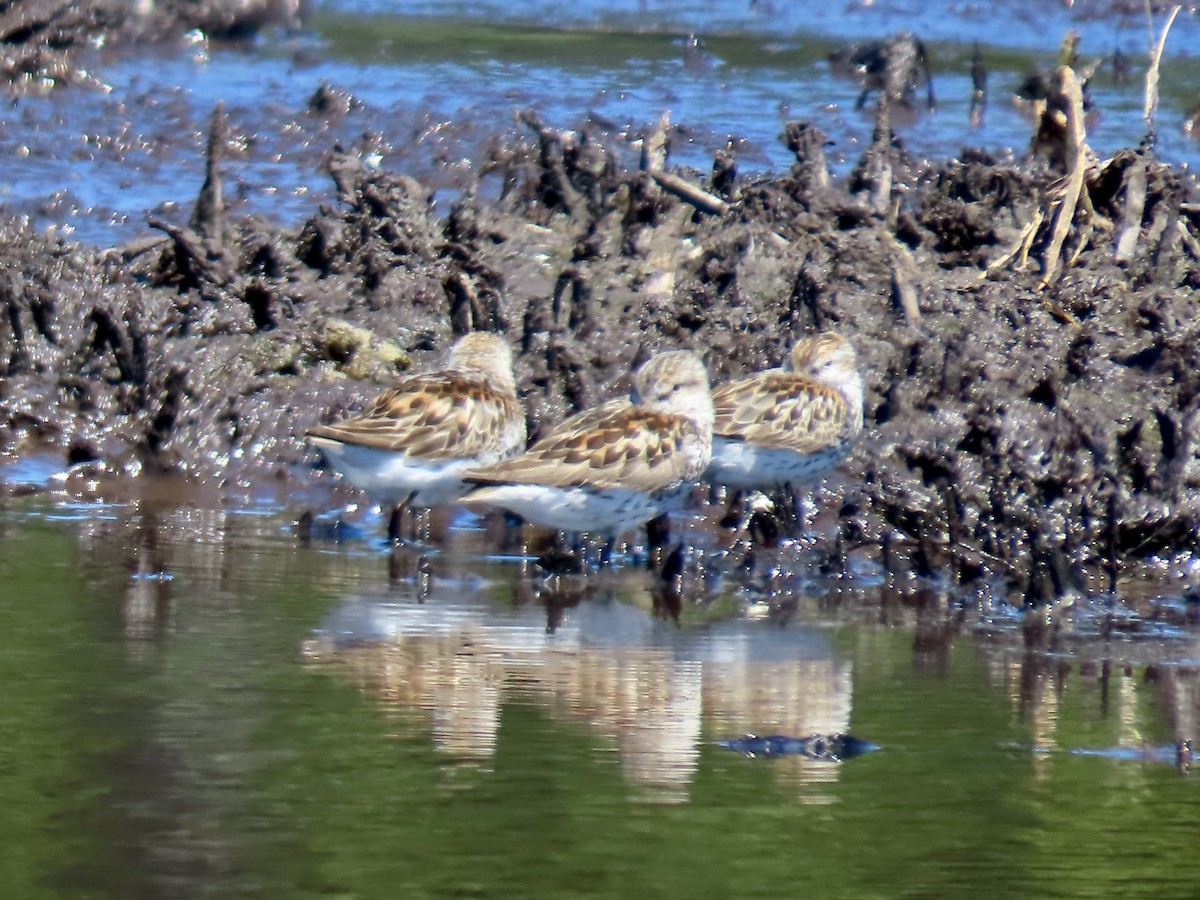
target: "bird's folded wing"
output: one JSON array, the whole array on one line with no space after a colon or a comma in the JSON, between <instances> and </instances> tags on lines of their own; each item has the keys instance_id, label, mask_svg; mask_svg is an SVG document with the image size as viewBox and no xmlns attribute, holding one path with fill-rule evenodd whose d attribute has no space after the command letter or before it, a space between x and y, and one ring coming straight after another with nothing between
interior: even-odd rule
<instances>
[{"instance_id":1,"label":"bird's folded wing","mask_svg":"<svg viewBox=\"0 0 1200 900\"><path fill-rule=\"evenodd\" d=\"M810 453L837 443L842 432L846 417L846 407L841 393L804 376L787 373L770 373L739 380L718 387L713 393L715 419L714 432L725 437L744 440L757 446L792 450L801 453Z\"/></svg>"},{"instance_id":2,"label":"bird's folded wing","mask_svg":"<svg viewBox=\"0 0 1200 900\"><path fill-rule=\"evenodd\" d=\"M557 487L586 486L654 491L697 476L695 445L700 440L697 425L684 417L652 412L618 401L569 419L520 456L466 473L465 480L479 484L537 484Z\"/></svg>"},{"instance_id":3,"label":"bird's folded wing","mask_svg":"<svg viewBox=\"0 0 1200 900\"><path fill-rule=\"evenodd\" d=\"M521 417L516 399L480 381L458 377L450 373L432 373L407 378L400 385L376 398L369 409L361 415L330 425L314 427L308 431L309 435L361 446L404 453L410 456L432 460L469 456L494 448L514 416Z\"/></svg>"}]
</instances>

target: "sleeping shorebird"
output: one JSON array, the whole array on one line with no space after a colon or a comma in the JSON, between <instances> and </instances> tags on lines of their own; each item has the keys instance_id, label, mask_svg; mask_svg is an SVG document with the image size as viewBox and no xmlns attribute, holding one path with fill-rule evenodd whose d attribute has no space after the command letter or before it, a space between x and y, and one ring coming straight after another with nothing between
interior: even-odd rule
<instances>
[{"instance_id":1,"label":"sleeping shorebird","mask_svg":"<svg viewBox=\"0 0 1200 900\"><path fill-rule=\"evenodd\" d=\"M427 508L453 502L466 491L463 472L508 458L525 448L526 430L524 413L516 393L511 349L500 335L476 331L461 338L451 347L445 369L404 378L397 386L376 398L365 413L330 425L316 426L306 431L306 437L347 480L383 502L396 507L389 528L389 537L398 537L399 511L409 507Z\"/></svg>"},{"instance_id":2,"label":"sleeping shorebird","mask_svg":"<svg viewBox=\"0 0 1200 900\"><path fill-rule=\"evenodd\" d=\"M784 368L767 370L722 385L713 391L714 421L713 455L705 474L707 481L740 490L793 489L824 474L847 456L862 430L863 382L857 368L857 357L850 343L836 333L828 332L797 341Z\"/></svg>"},{"instance_id":3,"label":"sleeping shorebird","mask_svg":"<svg viewBox=\"0 0 1200 900\"><path fill-rule=\"evenodd\" d=\"M701 361L689 351L673 351L656 354L635 373L635 400L618 399L568 419L518 457L466 472L463 479L476 486L463 500L505 508L538 525L562 531L606 533L614 537L680 505L709 462L711 451L713 412L707 373Z\"/></svg>"}]
</instances>

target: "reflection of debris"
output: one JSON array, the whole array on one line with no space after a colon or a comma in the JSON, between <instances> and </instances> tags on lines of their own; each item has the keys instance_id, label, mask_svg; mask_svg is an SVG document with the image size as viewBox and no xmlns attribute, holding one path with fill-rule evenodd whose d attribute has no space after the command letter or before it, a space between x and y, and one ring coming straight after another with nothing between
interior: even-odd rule
<instances>
[{"instance_id":1,"label":"reflection of debris","mask_svg":"<svg viewBox=\"0 0 1200 900\"><path fill-rule=\"evenodd\" d=\"M1069 751L1072 755L1099 757L1108 759L1169 764L1186 771L1190 769L1194 756L1194 751L1190 743L1185 741L1178 744L1158 745L1148 745L1137 747L1093 748L1074 748Z\"/></svg>"},{"instance_id":2,"label":"reflection of debris","mask_svg":"<svg viewBox=\"0 0 1200 900\"><path fill-rule=\"evenodd\" d=\"M716 741L717 745L752 757L793 755L806 757L810 759L838 762L878 749L878 746L849 735L812 735L802 738L773 735L763 736L749 735L736 739Z\"/></svg>"},{"instance_id":3,"label":"reflection of debris","mask_svg":"<svg viewBox=\"0 0 1200 900\"><path fill-rule=\"evenodd\" d=\"M1172 764L1189 771L1197 741L1197 703L1200 694L1197 670L1178 662L1196 657L1195 636L1180 631L1175 647L1165 640L1115 642L1094 623L1081 625L1072 640L1065 634L1043 650L1032 652L1027 641L1005 647L992 640L987 643L985 658L994 681L1007 687L1014 708L1029 729L1035 764L1043 768L1052 754L1069 747L1072 754ZM1158 711L1171 743L1159 746L1146 732L1146 707ZM1067 709L1068 702L1085 705L1091 717L1098 711L1107 728L1091 722L1084 736L1077 732L1077 711Z\"/></svg>"}]
</instances>

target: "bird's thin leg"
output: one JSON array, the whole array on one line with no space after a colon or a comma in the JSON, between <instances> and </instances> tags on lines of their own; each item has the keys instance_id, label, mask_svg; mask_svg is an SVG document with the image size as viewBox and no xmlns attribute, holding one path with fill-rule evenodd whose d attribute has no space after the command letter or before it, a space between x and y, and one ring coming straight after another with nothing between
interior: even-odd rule
<instances>
[{"instance_id":1,"label":"bird's thin leg","mask_svg":"<svg viewBox=\"0 0 1200 900\"><path fill-rule=\"evenodd\" d=\"M789 504L788 511L788 519L785 523L794 538L803 538L808 532L810 525L804 501L806 497L806 491L789 483L783 487Z\"/></svg>"},{"instance_id":2,"label":"bird's thin leg","mask_svg":"<svg viewBox=\"0 0 1200 900\"><path fill-rule=\"evenodd\" d=\"M738 530L742 526L744 515L744 492L738 488L729 493L729 500L726 511L719 522L721 527L731 530Z\"/></svg>"},{"instance_id":3,"label":"bird's thin leg","mask_svg":"<svg viewBox=\"0 0 1200 900\"><path fill-rule=\"evenodd\" d=\"M687 559L687 551L682 540L665 556L662 566L659 570L659 577L664 582L678 585L682 578Z\"/></svg>"},{"instance_id":4,"label":"bird's thin leg","mask_svg":"<svg viewBox=\"0 0 1200 900\"><path fill-rule=\"evenodd\" d=\"M388 556L388 583L393 587L401 583L405 575L400 559L399 548L393 546L390 550Z\"/></svg>"},{"instance_id":5,"label":"bird's thin leg","mask_svg":"<svg viewBox=\"0 0 1200 900\"><path fill-rule=\"evenodd\" d=\"M655 569L659 568L662 564L665 552L670 543L671 537L671 522L668 514L664 513L648 521L645 526L647 543L646 554L646 564L648 568Z\"/></svg>"},{"instance_id":6,"label":"bird's thin leg","mask_svg":"<svg viewBox=\"0 0 1200 900\"><path fill-rule=\"evenodd\" d=\"M565 573L577 573L583 569L582 542L582 532L570 532L570 539L562 532L555 531L547 549L538 558L539 565L546 574L552 577Z\"/></svg>"},{"instance_id":7,"label":"bird's thin leg","mask_svg":"<svg viewBox=\"0 0 1200 900\"><path fill-rule=\"evenodd\" d=\"M665 547L669 544L671 536L671 523L668 513L663 513L651 519L646 523L647 547L651 552Z\"/></svg>"},{"instance_id":8,"label":"bird's thin leg","mask_svg":"<svg viewBox=\"0 0 1200 900\"><path fill-rule=\"evenodd\" d=\"M404 540L403 522L412 505L415 494L409 494L392 508L388 523L388 540L393 543L398 543Z\"/></svg>"},{"instance_id":9,"label":"bird's thin leg","mask_svg":"<svg viewBox=\"0 0 1200 900\"><path fill-rule=\"evenodd\" d=\"M403 540L403 529L402 525L407 507L407 501L404 501L392 507L389 515L387 533L388 539L390 543L397 543Z\"/></svg>"}]
</instances>

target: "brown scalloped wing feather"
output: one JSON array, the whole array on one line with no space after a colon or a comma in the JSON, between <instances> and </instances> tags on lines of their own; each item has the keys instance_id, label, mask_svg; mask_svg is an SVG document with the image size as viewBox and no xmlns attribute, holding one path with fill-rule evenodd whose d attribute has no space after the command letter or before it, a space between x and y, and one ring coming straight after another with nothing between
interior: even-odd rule
<instances>
[{"instance_id":1,"label":"brown scalloped wing feather","mask_svg":"<svg viewBox=\"0 0 1200 900\"><path fill-rule=\"evenodd\" d=\"M695 475L694 462L684 446L690 441L700 439L695 423L683 417L657 413L620 403L607 405L568 420L520 456L467 474L465 479L481 484L539 484L557 487L588 486L607 488L631 488L654 491Z\"/></svg>"},{"instance_id":2,"label":"brown scalloped wing feather","mask_svg":"<svg viewBox=\"0 0 1200 900\"><path fill-rule=\"evenodd\" d=\"M713 392L715 418L714 433L746 441L762 447L787 449L802 453L811 453L837 443L842 433L846 416L845 402L837 391L803 376L790 373L772 373L739 380L721 386Z\"/></svg>"},{"instance_id":3,"label":"brown scalloped wing feather","mask_svg":"<svg viewBox=\"0 0 1200 900\"><path fill-rule=\"evenodd\" d=\"M410 456L432 460L468 457L495 449L512 418L523 419L516 399L482 382L449 373L432 373L408 378L395 388L377 397L365 413L331 425L312 428L309 434L351 444L404 453Z\"/></svg>"},{"instance_id":4,"label":"brown scalloped wing feather","mask_svg":"<svg viewBox=\"0 0 1200 900\"><path fill-rule=\"evenodd\" d=\"M579 432L591 430L615 415L631 407L630 400L623 398L617 398L597 406L572 414L539 439L530 449L537 449L551 440L558 440L561 435L570 432Z\"/></svg>"}]
</instances>

